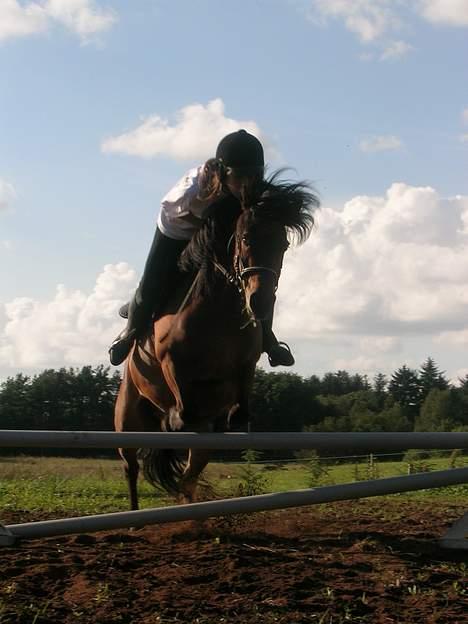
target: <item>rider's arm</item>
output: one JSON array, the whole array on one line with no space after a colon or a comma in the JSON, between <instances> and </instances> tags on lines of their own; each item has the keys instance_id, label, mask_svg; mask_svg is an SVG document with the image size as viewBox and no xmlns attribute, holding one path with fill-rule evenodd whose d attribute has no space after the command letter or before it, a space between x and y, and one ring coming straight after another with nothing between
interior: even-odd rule
<instances>
[{"instance_id":1,"label":"rider's arm","mask_svg":"<svg viewBox=\"0 0 468 624\"><path fill-rule=\"evenodd\" d=\"M204 220L195 216L195 215L190 212L188 212L179 216L180 219L192 224L193 225L199 227L202 225Z\"/></svg>"},{"instance_id":2,"label":"rider's arm","mask_svg":"<svg viewBox=\"0 0 468 624\"><path fill-rule=\"evenodd\" d=\"M170 237L183 239L184 238L190 239L192 233L200 227L206 217L206 213L207 203L199 200L198 195L198 177L201 167L191 170L170 190L162 200L160 213L158 219L158 227L165 234Z\"/></svg>"}]
</instances>

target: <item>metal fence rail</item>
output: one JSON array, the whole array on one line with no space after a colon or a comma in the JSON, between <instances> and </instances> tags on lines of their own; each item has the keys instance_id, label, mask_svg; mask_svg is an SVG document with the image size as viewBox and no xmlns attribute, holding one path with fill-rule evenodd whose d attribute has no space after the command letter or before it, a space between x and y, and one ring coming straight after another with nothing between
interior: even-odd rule
<instances>
[{"instance_id":1,"label":"metal fence rail","mask_svg":"<svg viewBox=\"0 0 468 624\"><path fill-rule=\"evenodd\" d=\"M306 449L347 451L364 450L375 451L417 449L468 449L468 432L431 432L325 433L281 432L219 433L166 432L162 433L133 432L47 431L12 430L0 430L0 447L83 448L164 448L179 449L196 448L221 450L254 448L259 449Z\"/></svg>"},{"instance_id":2,"label":"metal fence rail","mask_svg":"<svg viewBox=\"0 0 468 624\"><path fill-rule=\"evenodd\" d=\"M174 433L52 431L0 430L0 447L85 448L163 448L182 449L191 448L214 449L307 449L345 451L375 451L415 449L468 449L468 432L326 433L298 433L294 432L276 433L218 433L204 434L180 432ZM151 524L205 519L209 517L295 507L342 500L347 500L468 483L468 467L447 470L295 491L128 512L123 512L6 526L0 525L0 545L13 544L17 538L34 538L131 527L139 527ZM468 549L468 514L440 542L446 547Z\"/></svg>"},{"instance_id":3,"label":"metal fence rail","mask_svg":"<svg viewBox=\"0 0 468 624\"><path fill-rule=\"evenodd\" d=\"M312 489L228 499L136 511L121 512L83 517L9 525L3 528L14 538L35 538L87 532L145 526L145 525L205 519L214 516L222 516L303 506L345 500L349 500L460 484L468 482L468 467L434 472L322 487Z\"/></svg>"}]
</instances>

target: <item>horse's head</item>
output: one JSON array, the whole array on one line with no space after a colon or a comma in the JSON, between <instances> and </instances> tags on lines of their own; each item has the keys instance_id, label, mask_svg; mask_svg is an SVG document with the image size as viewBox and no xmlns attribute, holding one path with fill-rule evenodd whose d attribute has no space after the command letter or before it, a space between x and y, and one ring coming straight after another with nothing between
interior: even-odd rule
<instances>
[{"instance_id":1,"label":"horse's head","mask_svg":"<svg viewBox=\"0 0 468 624\"><path fill-rule=\"evenodd\" d=\"M281 223L262 218L261 212L254 208L244 209L237 223L235 237L234 271L244 291L247 309L256 320L266 319L271 313L275 294L281 272L284 254L289 246L286 230Z\"/></svg>"},{"instance_id":2,"label":"horse's head","mask_svg":"<svg viewBox=\"0 0 468 624\"><path fill-rule=\"evenodd\" d=\"M233 259L234 271L244 290L247 309L255 319L261 320L269 317L274 303L274 299L282 267L283 257L292 239L300 243L307 239L314 224L313 211L319 204L317 197L312 193L308 184L298 183L278 182L276 175L267 181L259 198L244 208L237 222L234 237L234 252Z\"/></svg>"}]
</instances>

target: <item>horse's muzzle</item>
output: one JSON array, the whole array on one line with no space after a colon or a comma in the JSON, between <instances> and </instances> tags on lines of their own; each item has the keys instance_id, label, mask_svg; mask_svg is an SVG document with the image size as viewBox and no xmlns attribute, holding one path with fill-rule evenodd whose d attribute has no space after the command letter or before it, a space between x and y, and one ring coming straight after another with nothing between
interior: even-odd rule
<instances>
[{"instance_id":1,"label":"horse's muzzle","mask_svg":"<svg viewBox=\"0 0 468 624\"><path fill-rule=\"evenodd\" d=\"M270 317L272 309L273 303L273 293L267 293L262 290L258 290L250 294L247 302L256 320L261 321L266 319Z\"/></svg>"}]
</instances>

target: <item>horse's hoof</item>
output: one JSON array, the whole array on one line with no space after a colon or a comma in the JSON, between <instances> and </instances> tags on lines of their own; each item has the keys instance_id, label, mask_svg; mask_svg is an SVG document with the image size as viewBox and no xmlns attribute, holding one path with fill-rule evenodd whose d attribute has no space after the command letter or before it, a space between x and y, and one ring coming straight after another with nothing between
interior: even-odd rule
<instances>
[{"instance_id":1,"label":"horse's hoof","mask_svg":"<svg viewBox=\"0 0 468 624\"><path fill-rule=\"evenodd\" d=\"M178 408L172 407L169 411L169 427L171 431L178 431L182 430L184 426L184 422L181 417Z\"/></svg>"},{"instance_id":2,"label":"horse's hoof","mask_svg":"<svg viewBox=\"0 0 468 624\"><path fill-rule=\"evenodd\" d=\"M228 414L227 421L227 429L230 431L243 431L248 427L248 423L250 419L249 414L245 409L241 408L240 404L235 404L230 410Z\"/></svg>"}]
</instances>

